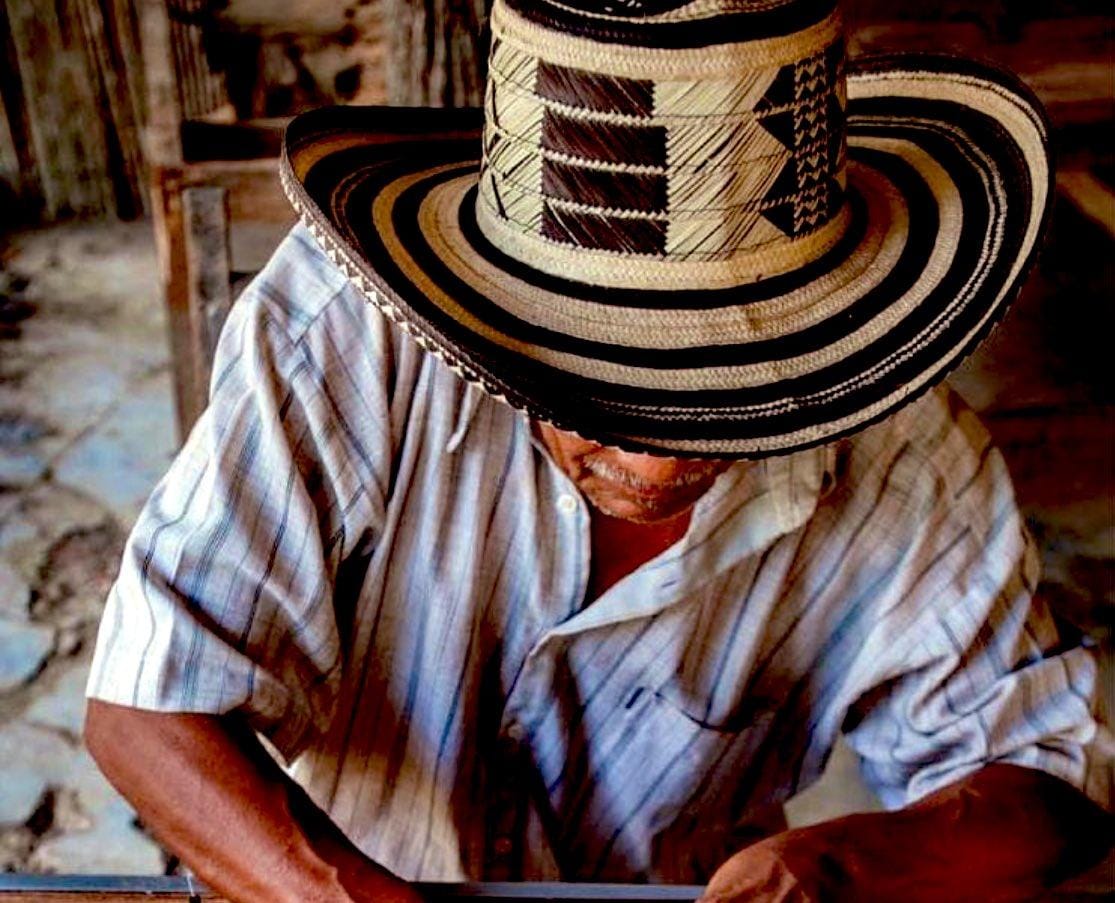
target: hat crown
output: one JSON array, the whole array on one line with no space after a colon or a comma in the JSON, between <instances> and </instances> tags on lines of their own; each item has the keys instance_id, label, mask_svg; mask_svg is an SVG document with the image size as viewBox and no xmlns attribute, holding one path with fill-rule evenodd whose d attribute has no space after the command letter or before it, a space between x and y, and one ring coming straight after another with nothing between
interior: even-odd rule
<instances>
[{"instance_id":1,"label":"hat crown","mask_svg":"<svg viewBox=\"0 0 1115 903\"><path fill-rule=\"evenodd\" d=\"M805 266L834 245L846 228L844 43L833 0L647 0L496 0L492 13L492 45L486 101L482 168L476 203L478 224L488 240L507 255L547 272L606 286L692 288L745 283Z\"/></svg>"},{"instance_id":2,"label":"hat crown","mask_svg":"<svg viewBox=\"0 0 1115 903\"><path fill-rule=\"evenodd\" d=\"M681 8L696 5L692 0L605 0L598 2L591 0L570 0L562 4L556 4L576 11L587 16L647 17L676 11Z\"/></svg>"},{"instance_id":3,"label":"hat crown","mask_svg":"<svg viewBox=\"0 0 1115 903\"><path fill-rule=\"evenodd\" d=\"M527 20L551 26L566 33L608 40L609 36L640 34L635 42L653 44L657 41L669 46L685 43L687 31L656 27L668 23L693 22L715 23L718 29L728 26L739 29L729 39L734 40L749 33L751 39L787 34L804 28L832 13L837 0L500 0ZM692 46L718 41L724 34L706 33L699 36L694 28ZM633 32L628 27L639 29Z\"/></svg>"}]
</instances>

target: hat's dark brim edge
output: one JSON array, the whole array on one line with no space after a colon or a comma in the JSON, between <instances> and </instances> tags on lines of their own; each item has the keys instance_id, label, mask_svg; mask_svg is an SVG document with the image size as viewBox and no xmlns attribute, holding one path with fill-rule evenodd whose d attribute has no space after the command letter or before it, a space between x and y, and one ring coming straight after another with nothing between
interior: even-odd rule
<instances>
[{"instance_id":1,"label":"hat's dark brim edge","mask_svg":"<svg viewBox=\"0 0 1115 903\"><path fill-rule=\"evenodd\" d=\"M686 19L667 21L646 21L638 17L603 19L588 18L580 11L556 5L524 4L516 0L508 0L507 6L530 22L548 30L603 43L666 49L705 48L713 44L767 39L795 34L830 17L837 8L837 0L804 0L791 4L775 5L763 10L721 14L710 19Z\"/></svg>"},{"instance_id":2,"label":"hat's dark brim edge","mask_svg":"<svg viewBox=\"0 0 1115 903\"><path fill-rule=\"evenodd\" d=\"M727 459L757 459L780 456L839 441L880 422L913 403L949 377L999 325L1036 264L1052 210L1054 165L1050 139L1052 125L1038 96L1013 73L997 65L950 54L896 53L865 56L849 62L848 78L884 73L937 74L950 77L967 75L1003 87L1027 104L1041 129L1043 150L1049 163L1046 198L1036 239L1011 284L1003 286L1003 300L967 343L917 387L894 404L842 430L833 431L815 439L775 449L704 452L645 443L628 436L591 434L583 437L624 450L668 457ZM306 135L353 128L353 124L367 125L361 108L332 106L304 113L287 125L280 168L283 187L298 214L330 258L369 301L427 351L435 355L462 378L532 418L581 436L577 425L554 414L448 342L424 320L413 315L395 290L350 248L292 172L287 150ZM409 108L398 107L378 109L382 138L449 135L477 131L483 123L480 109Z\"/></svg>"}]
</instances>

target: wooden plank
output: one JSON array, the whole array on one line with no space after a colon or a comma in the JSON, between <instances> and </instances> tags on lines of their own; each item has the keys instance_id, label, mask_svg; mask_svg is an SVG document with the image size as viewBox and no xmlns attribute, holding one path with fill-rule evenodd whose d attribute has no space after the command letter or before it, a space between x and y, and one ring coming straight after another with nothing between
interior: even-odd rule
<instances>
[{"instance_id":1,"label":"wooden plank","mask_svg":"<svg viewBox=\"0 0 1115 903\"><path fill-rule=\"evenodd\" d=\"M6 180L17 200L41 196L36 173L33 154L30 145L29 125L18 69L18 60L4 3L0 2L0 121L0 177ZM14 218L18 211L10 210L7 215Z\"/></svg>"},{"instance_id":2,"label":"wooden plank","mask_svg":"<svg viewBox=\"0 0 1115 903\"><path fill-rule=\"evenodd\" d=\"M245 120L231 124L216 124L198 120L183 122L182 133L183 157L188 161L220 160L239 161L266 159L276 160L281 152L283 129L288 119Z\"/></svg>"},{"instance_id":3,"label":"wooden plank","mask_svg":"<svg viewBox=\"0 0 1115 903\"><path fill-rule=\"evenodd\" d=\"M137 8L135 0L101 0L105 8L105 27L110 31L113 48L118 53L131 108L136 129L136 149L142 161L140 188L147 189L146 161L143 143L142 127L146 116L146 79L139 37L139 25Z\"/></svg>"},{"instance_id":4,"label":"wooden plank","mask_svg":"<svg viewBox=\"0 0 1115 903\"><path fill-rule=\"evenodd\" d=\"M210 69L205 49L205 26L212 20L208 0L164 0L169 12L171 37L178 76L179 101L186 119L204 118L229 105L223 75Z\"/></svg>"},{"instance_id":5,"label":"wooden plank","mask_svg":"<svg viewBox=\"0 0 1115 903\"><path fill-rule=\"evenodd\" d=\"M183 160L179 130L182 117L174 67L169 64L173 57L170 20L164 0L137 0L139 36L143 52L143 69L146 91L146 124L144 130L144 141L148 164L153 168L169 168L179 166Z\"/></svg>"},{"instance_id":6,"label":"wooden plank","mask_svg":"<svg viewBox=\"0 0 1115 903\"><path fill-rule=\"evenodd\" d=\"M146 203L146 170L142 151L139 127L141 113L128 86L129 79L139 68L139 59L127 57L116 29L116 21L111 6L113 0L72 0L85 35L84 42L93 72L99 76L94 80L101 109L107 120L105 149L117 214L125 218L132 218L144 211ZM107 12L103 3L109 3Z\"/></svg>"},{"instance_id":7,"label":"wooden plank","mask_svg":"<svg viewBox=\"0 0 1115 903\"><path fill-rule=\"evenodd\" d=\"M48 216L70 213L99 214L115 210L107 162L106 136L97 98L97 73L92 71L84 44L84 33L71 0L49 4L28 0L5 0L27 112L33 153Z\"/></svg>"},{"instance_id":8,"label":"wooden plank","mask_svg":"<svg viewBox=\"0 0 1115 903\"><path fill-rule=\"evenodd\" d=\"M221 216L214 200L220 197L225 223L242 219L292 226L296 216L280 187L276 159L229 163L192 164L182 169L157 170L152 191L153 222L168 319L168 332L174 376L176 412L180 438L184 438L206 405L212 347L230 301L222 300L218 271L224 265L224 280L229 280L230 264L226 236L223 250L204 236L209 225L216 229L208 235L218 235Z\"/></svg>"},{"instance_id":9,"label":"wooden plank","mask_svg":"<svg viewBox=\"0 0 1115 903\"><path fill-rule=\"evenodd\" d=\"M198 390L205 390L209 384L213 358L220 331L231 307L229 230L226 189L218 187L196 187L183 191L183 208L185 220L186 255L189 274L188 286L190 295L188 304L196 345L193 351L196 373L195 379ZM196 403L203 409L208 400L204 394Z\"/></svg>"},{"instance_id":10,"label":"wooden plank","mask_svg":"<svg viewBox=\"0 0 1115 903\"><path fill-rule=\"evenodd\" d=\"M0 95L25 194L38 197L47 219L71 213L133 216L143 212L145 204L143 162L138 131L140 112L139 96L132 86L138 63L128 17L120 8L126 0L58 0L50 5L36 0L2 0L3 16L0 34Z\"/></svg>"},{"instance_id":11,"label":"wooden plank","mask_svg":"<svg viewBox=\"0 0 1115 903\"><path fill-rule=\"evenodd\" d=\"M232 222L240 220L281 224L293 224L296 216L282 189L278 173L278 159L230 162L217 161L189 164L182 171L183 186L215 185L228 190L229 215Z\"/></svg>"},{"instance_id":12,"label":"wooden plank","mask_svg":"<svg viewBox=\"0 0 1115 903\"><path fill-rule=\"evenodd\" d=\"M153 175L151 200L152 218L167 318L168 335L174 379L176 418L179 428L179 439L183 440L203 409L199 402L204 396L204 388L198 384L194 350L198 345L189 308L189 273L186 252L186 227L182 199L181 176L176 170L156 170Z\"/></svg>"},{"instance_id":13,"label":"wooden plank","mask_svg":"<svg viewBox=\"0 0 1115 903\"><path fill-rule=\"evenodd\" d=\"M0 92L0 182L4 190L0 192L0 204L8 202L5 193L16 199L22 192L22 180L19 156L15 143L14 137L9 124L9 117L4 102L3 94ZM2 225L11 225L5 219Z\"/></svg>"},{"instance_id":14,"label":"wooden plank","mask_svg":"<svg viewBox=\"0 0 1115 903\"><path fill-rule=\"evenodd\" d=\"M485 0L384 0L387 31L384 37L388 49L385 55L388 102L395 105L444 107L478 106L482 101L486 67L486 48L481 25L486 19L488 4Z\"/></svg>"}]
</instances>

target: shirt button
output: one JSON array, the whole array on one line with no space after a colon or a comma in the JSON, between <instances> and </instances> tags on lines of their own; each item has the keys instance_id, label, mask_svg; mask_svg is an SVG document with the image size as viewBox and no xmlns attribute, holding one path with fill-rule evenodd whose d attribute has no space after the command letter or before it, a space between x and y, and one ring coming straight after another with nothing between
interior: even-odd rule
<instances>
[{"instance_id":1,"label":"shirt button","mask_svg":"<svg viewBox=\"0 0 1115 903\"><path fill-rule=\"evenodd\" d=\"M506 734L508 738L516 742L521 742L525 736L525 730L522 724L513 721L506 729Z\"/></svg>"},{"instance_id":2,"label":"shirt button","mask_svg":"<svg viewBox=\"0 0 1115 903\"><path fill-rule=\"evenodd\" d=\"M496 838L494 845L494 852L500 856L506 856L510 854L512 850L512 842L510 838L503 836Z\"/></svg>"},{"instance_id":3,"label":"shirt button","mask_svg":"<svg viewBox=\"0 0 1115 903\"><path fill-rule=\"evenodd\" d=\"M557 508L563 513L568 515L576 512L578 507L576 499L572 495L564 494L557 499Z\"/></svg>"}]
</instances>

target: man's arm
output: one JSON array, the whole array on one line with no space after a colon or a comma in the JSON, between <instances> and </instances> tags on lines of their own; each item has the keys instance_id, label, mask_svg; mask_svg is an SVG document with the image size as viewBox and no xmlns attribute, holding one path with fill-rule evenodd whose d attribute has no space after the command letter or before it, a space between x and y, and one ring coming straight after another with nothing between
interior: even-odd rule
<instances>
[{"instance_id":1,"label":"man's arm","mask_svg":"<svg viewBox=\"0 0 1115 903\"><path fill-rule=\"evenodd\" d=\"M376 900L382 903L417 903L421 898L411 887L365 857L270 757L250 729L233 717L149 712L90 699L84 732L87 747L112 784L131 802L146 825L211 887L233 901L265 901L300 903L347 903Z\"/></svg>"},{"instance_id":2,"label":"man's arm","mask_svg":"<svg viewBox=\"0 0 1115 903\"><path fill-rule=\"evenodd\" d=\"M799 901L901 901L905 903L1025 901L1094 862L1115 842L1115 820L1073 787L1042 772L1009 765L991 765L903 810L852 816L776 835L733 856L714 875L702 899L705 903Z\"/></svg>"}]
</instances>

